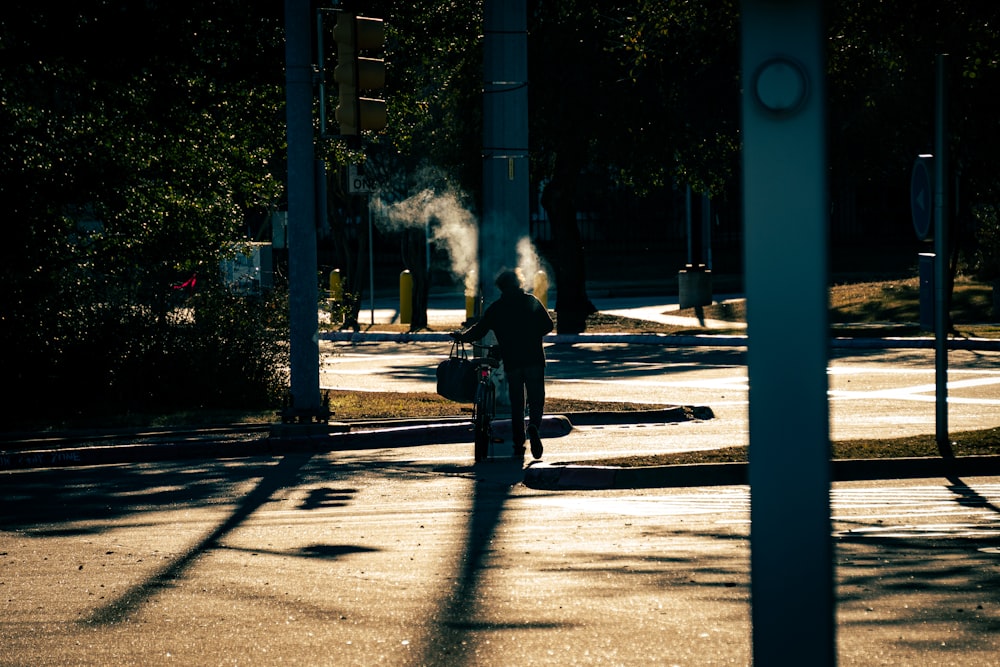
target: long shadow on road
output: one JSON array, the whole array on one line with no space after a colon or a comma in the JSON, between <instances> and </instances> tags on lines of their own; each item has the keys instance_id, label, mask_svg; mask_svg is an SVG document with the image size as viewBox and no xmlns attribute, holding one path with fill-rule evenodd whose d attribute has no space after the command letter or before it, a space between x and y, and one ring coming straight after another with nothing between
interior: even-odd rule
<instances>
[{"instance_id":1,"label":"long shadow on road","mask_svg":"<svg viewBox=\"0 0 1000 667\"><path fill-rule=\"evenodd\" d=\"M280 492L309 483L313 474L306 469L317 454L303 451L274 458L263 457L236 462L200 461L58 469L15 473L17 487L7 487L0 513L0 530L18 532L38 538L94 534L131 515L161 509L196 507L228 501L234 489L255 480L250 492L240 495L236 506L195 543L113 599L105 600L78 621L82 626L107 626L125 622L165 589L186 577L204 555L225 545L226 539ZM463 465L381 464L371 460L342 467L336 475L343 482L363 469L390 477L397 479L431 473L458 475L469 479L470 494L456 509L470 516L461 543L454 551L454 583L437 602L421 664L474 664L476 635L485 630L502 627L485 619L482 593L483 575L490 567L492 544L513 487L524 479L523 462L499 459L474 466ZM312 489L298 506L304 510L348 503L354 489L325 487ZM334 558L366 550L359 547L318 544L288 555L311 558ZM330 482L330 468L323 465L323 481Z\"/></svg>"},{"instance_id":2,"label":"long shadow on road","mask_svg":"<svg viewBox=\"0 0 1000 667\"><path fill-rule=\"evenodd\" d=\"M232 514L201 541L179 557L171 561L168 565L125 592L119 597L100 607L81 621L85 624L114 624L122 622L164 586L177 579L204 553L217 547L222 539L240 525L271 498L273 494L281 489L295 485L300 470L313 456L309 454L292 454L284 457L276 467L265 475L254 489L246 495Z\"/></svg>"},{"instance_id":3,"label":"long shadow on road","mask_svg":"<svg viewBox=\"0 0 1000 667\"><path fill-rule=\"evenodd\" d=\"M476 478L472 498L472 507L464 545L459 556L458 576L450 598L443 603L434 641L427 641L424 655L418 664L454 667L465 664L476 664L476 635L479 631L499 627L483 618L485 610L482 604L482 576L490 567L489 561L496 532L513 486L524 479L523 463L520 459L498 460L481 463L474 467Z\"/></svg>"}]
</instances>

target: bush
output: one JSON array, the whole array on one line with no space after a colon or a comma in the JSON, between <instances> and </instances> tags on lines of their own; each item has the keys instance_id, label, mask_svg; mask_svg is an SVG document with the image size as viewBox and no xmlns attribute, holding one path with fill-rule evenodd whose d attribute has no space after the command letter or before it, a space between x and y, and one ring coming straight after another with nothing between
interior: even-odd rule
<instances>
[{"instance_id":1,"label":"bush","mask_svg":"<svg viewBox=\"0 0 1000 667\"><path fill-rule=\"evenodd\" d=\"M977 278L985 282L991 282L1000 279L1000 221L996 207L991 205L981 205L974 208L973 213L976 223L976 250L974 264L974 270Z\"/></svg>"},{"instance_id":2,"label":"bush","mask_svg":"<svg viewBox=\"0 0 1000 667\"><path fill-rule=\"evenodd\" d=\"M287 391L287 348L288 332L285 294L277 293L261 297L245 297L227 293L221 286L209 285L190 298L165 310L148 307L104 290L102 298L85 301L80 292L57 307L37 308L36 326L17 328L15 342L5 350L2 365L5 376L17 388L7 403L13 417L6 426L29 422L57 426L67 421L114 415L211 408L234 408L252 410L277 408Z\"/></svg>"},{"instance_id":3,"label":"bush","mask_svg":"<svg viewBox=\"0 0 1000 667\"><path fill-rule=\"evenodd\" d=\"M991 317L992 321L1000 321L1000 220L996 206L990 205L981 205L974 208L973 213L977 224L976 237L977 242L974 267L976 278L993 284L993 293Z\"/></svg>"}]
</instances>

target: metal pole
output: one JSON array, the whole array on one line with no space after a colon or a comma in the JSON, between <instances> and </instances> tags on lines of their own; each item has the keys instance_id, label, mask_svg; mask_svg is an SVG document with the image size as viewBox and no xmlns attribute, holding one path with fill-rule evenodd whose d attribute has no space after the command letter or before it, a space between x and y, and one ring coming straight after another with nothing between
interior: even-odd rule
<instances>
[{"instance_id":1,"label":"metal pole","mask_svg":"<svg viewBox=\"0 0 1000 667\"><path fill-rule=\"evenodd\" d=\"M313 75L310 31L311 13L310 0L285 0L286 47L286 113L288 153L288 226L290 346L290 370L292 409L298 415L318 415L320 408L319 376L317 258L316 247L315 187L312 108L313 102Z\"/></svg>"},{"instance_id":2,"label":"metal pole","mask_svg":"<svg viewBox=\"0 0 1000 667\"><path fill-rule=\"evenodd\" d=\"M751 614L754 664L761 666L797 664L824 667L836 662L832 539L829 505L830 479L829 416L827 397L828 346L827 203L826 179L824 39L821 4L812 0L745 0L742 4L743 154L745 265L748 325L749 426L749 477L751 492ZM792 303L796 312L795 332L790 337L787 314Z\"/></svg>"},{"instance_id":3,"label":"metal pole","mask_svg":"<svg viewBox=\"0 0 1000 667\"><path fill-rule=\"evenodd\" d=\"M948 372L947 343L949 330L947 279L949 269L947 181L948 167L946 78L947 56L942 54L936 57L935 96L934 223L935 267L934 279L935 307L935 376L936 440L940 454L945 457L953 457L949 434L947 396L947 380Z\"/></svg>"},{"instance_id":4,"label":"metal pole","mask_svg":"<svg viewBox=\"0 0 1000 667\"><path fill-rule=\"evenodd\" d=\"M517 241L530 235L528 160L527 6L526 0L485 0L483 7L484 24L483 57L483 208L479 240L479 279L486 302L493 301L494 288L493 281L500 269L517 267Z\"/></svg>"},{"instance_id":5,"label":"metal pole","mask_svg":"<svg viewBox=\"0 0 1000 667\"><path fill-rule=\"evenodd\" d=\"M711 216L712 210L710 197L706 192L702 197L701 236L701 261L705 266L706 270L712 270L711 247Z\"/></svg>"},{"instance_id":6,"label":"metal pole","mask_svg":"<svg viewBox=\"0 0 1000 667\"><path fill-rule=\"evenodd\" d=\"M687 263L689 266L694 263L692 233L692 194L690 185L687 185L685 192L685 219L687 246Z\"/></svg>"},{"instance_id":7,"label":"metal pole","mask_svg":"<svg viewBox=\"0 0 1000 667\"><path fill-rule=\"evenodd\" d=\"M325 66L324 51L323 28L323 9L316 9L317 69L318 93L319 102L318 106L320 134L321 138L326 136L326 105Z\"/></svg>"},{"instance_id":8,"label":"metal pole","mask_svg":"<svg viewBox=\"0 0 1000 667\"><path fill-rule=\"evenodd\" d=\"M373 236L372 218L370 207L370 195L365 194L365 210L366 214L369 240L368 247L369 270L370 312L370 324L374 325L375 321L374 276L373 245L374 241Z\"/></svg>"}]
</instances>

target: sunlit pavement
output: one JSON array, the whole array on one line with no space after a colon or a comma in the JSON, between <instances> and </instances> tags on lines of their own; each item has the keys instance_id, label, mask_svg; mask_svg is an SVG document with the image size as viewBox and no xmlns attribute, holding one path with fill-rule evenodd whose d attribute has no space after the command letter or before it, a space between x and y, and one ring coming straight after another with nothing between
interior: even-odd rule
<instances>
[{"instance_id":1,"label":"sunlit pavement","mask_svg":"<svg viewBox=\"0 0 1000 667\"><path fill-rule=\"evenodd\" d=\"M0 524L0 665L230 664L389 665L717 665L749 663L749 490L745 485L625 490L538 490L519 483L523 464L502 459L474 466L469 464L467 443L325 452L299 452L228 460L172 461L4 472ZM838 658L841 665L995 665L1000 617L1000 477L835 484L831 497L837 585ZM589 435L566 436L567 451L586 446Z\"/></svg>"},{"instance_id":2,"label":"sunlit pavement","mask_svg":"<svg viewBox=\"0 0 1000 667\"><path fill-rule=\"evenodd\" d=\"M746 444L746 378L739 350L645 351L639 361L612 345L578 352L551 349L550 395L711 407L713 419L629 422L592 420L569 427L555 414L544 421L545 452L541 460L511 461L508 442L498 443L492 460L473 466L471 436L462 420L416 427L327 429L262 440L234 458L151 458L98 466L75 460L0 474L0 665L227 664L390 665L749 664L749 489L745 484L689 477L677 488L608 488L585 463L617 454L655 453ZM831 529L835 547L839 665L994 665L1000 641L1000 479L962 473L920 479L837 482L831 493ZM838 356L830 365L832 433L932 431L924 353L881 353ZM333 351L323 364L325 385L431 391L440 345L390 345L399 356L362 345ZM955 355L954 427L997 421L996 354ZM575 483L534 489L529 476L578 464Z\"/></svg>"},{"instance_id":3,"label":"sunlit pavement","mask_svg":"<svg viewBox=\"0 0 1000 667\"><path fill-rule=\"evenodd\" d=\"M684 396L712 408L713 419L630 423L593 421L572 426L552 415L544 423L545 452L540 462L510 460L507 441L496 444L495 459L472 466L472 441L464 420L413 427L356 429L354 434L332 433L267 442L266 455L49 468L0 473L0 665L227 664L390 665L749 664L751 637L749 615L749 488L743 484L689 478L678 488L534 488L526 480L536 472L618 454L651 453L746 443L746 396L738 365L723 363L669 387L634 377L648 397ZM843 665L995 665L1000 619L1000 477L947 476L916 480L836 483L830 500L836 561L838 662ZM382 353L397 383L426 383L427 359L415 354L402 367ZM555 382L553 390L591 397L622 390L617 383ZM584 465L575 482L593 486L593 469ZM988 383L961 389L981 393Z\"/></svg>"}]
</instances>

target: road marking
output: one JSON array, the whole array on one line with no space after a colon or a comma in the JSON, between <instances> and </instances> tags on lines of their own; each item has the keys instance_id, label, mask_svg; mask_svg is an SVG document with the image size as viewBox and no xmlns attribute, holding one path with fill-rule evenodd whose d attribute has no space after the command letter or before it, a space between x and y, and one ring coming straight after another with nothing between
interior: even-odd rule
<instances>
[{"instance_id":1,"label":"road marking","mask_svg":"<svg viewBox=\"0 0 1000 667\"><path fill-rule=\"evenodd\" d=\"M902 538L906 539L919 538L963 538L980 539L1000 537L1000 525L993 528L974 524L921 524L923 525L883 526L872 526L835 532L836 536L858 538L858 537L883 539L888 538Z\"/></svg>"},{"instance_id":2,"label":"road marking","mask_svg":"<svg viewBox=\"0 0 1000 667\"><path fill-rule=\"evenodd\" d=\"M358 352L343 352L331 357L325 357L321 372L324 379L322 388L351 390L354 378L367 378L372 381L404 382L416 389L428 391L433 388L433 368L445 355L430 353L412 353L394 354L392 367L373 369L368 362L373 359L384 360L385 354ZM563 386L567 391L583 385L604 386L610 391L629 393L652 390L708 391L722 393L731 399L749 394L749 378L744 372L718 377L710 368L711 377L699 377L674 380L675 375L662 364L649 364L647 373L642 377L631 379L612 378L608 379L559 377L557 360L553 360L553 370L546 381L554 397L559 392L558 387ZM948 403L953 405L1000 406L1000 396L982 396L983 390L1000 386L1000 370L954 368L949 370ZM846 388L842 386L828 390L830 403L841 401L877 400L917 403L936 402L934 382L922 382L917 384L872 390ZM924 379L933 375L934 369L912 368L832 365L827 369L830 377L844 378L849 376L878 375L901 378L907 375ZM627 361L630 373L640 372L647 364ZM977 388L980 396L961 396ZM672 368L688 367L690 362L680 362ZM413 367L403 371L408 377L395 377L406 366ZM414 376L417 371L423 373L422 377Z\"/></svg>"},{"instance_id":3,"label":"road marking","mask_svg":"<svg viewBox=\"0 0 1000 667\"><path fill-rule=\"evenodd\" d=\"M550 378L551 382L570 384L586 384L617 385L635 387L660 387L714 389L720 389L736 391L748 391L748 377L744 375L731 377L680 381L666 381L645 379L641 380L607 380L582 378L578 379L570 378Z\"/></svg>"},{"instance_id":4,"label":"road marking","mask_svg":"<svg viewBox=\"0 0 1000 667\"><path fill-rule=\"evenodd\" d=\"M595 514L612 514L628 516L683 516L716 514L738 512L749 512L749 495L746 489L736 487L708 489L677 494L673 493L660 496L583 497L577 496L541 496L525 498L527 502L553 508L559 508L574 512L583 512Z\"/></svg>"},{"instance_id":5,"label":"road marking","mask_svg":"<svg viewBox=\"0 0 1000 667\"><path fill-rule=\"evenodd\" d=\"M936 400L935 394L936 388L935 384L926 383L916 385L871 391L842 389L829 391L829 396L835 399L858 400L876 399L905 400L925 402L932 402ZM947 383L948 392L977 387L1000 385L1000 374L992 377L980 377L961 380L954 380ZM1000 405L1000 397L994 398L965 397L955 396L950 393L947 398L949 403L979 404L986 405Z\"/></svg>"},{"instance_id":6,"label":"road marking","mask_svg":"<svg viewBox=\"0 0 1000 667\"><path fill-rule=\"evenodd\" d=\"M911 486L896 488L836 488L831 491L831 521L849 527L832 532L837 536L859 538L966 538L983 539L1000 537L1000 484L987 484L956 487L938 486ZM749 524L751 496L749 488L742 486L669 492L659 495L620 495L600 497L572 495L557 495L525 497L523 502L575 513L610 514L639 517L719 516L715 523L734 524Z\"/></svg>"}]
</instances>

